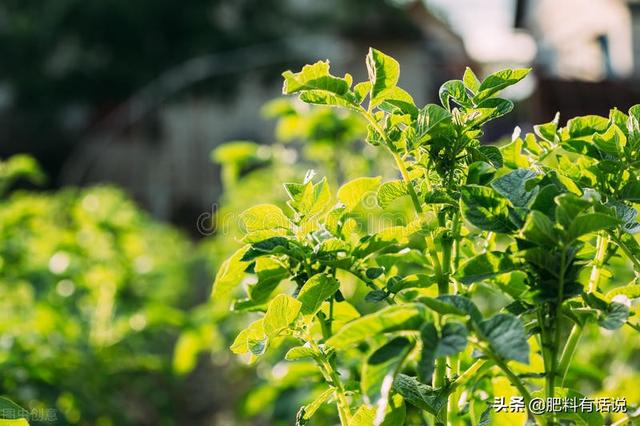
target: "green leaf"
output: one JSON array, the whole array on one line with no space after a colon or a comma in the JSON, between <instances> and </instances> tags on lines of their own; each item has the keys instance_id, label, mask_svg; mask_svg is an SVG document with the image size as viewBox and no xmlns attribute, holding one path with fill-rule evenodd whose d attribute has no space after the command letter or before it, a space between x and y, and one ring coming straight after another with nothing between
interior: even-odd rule
<instances>
[{"instance_id":1,"label":"green leaf","mask_svg":"<svg viewBox=\"0 0 640 426\"><path fill-rule=\"evenodd\" d=\"M350 421L350 426L373 426L375 418L376 412L376 408L365 405L361 405L354 414Z\"/></svg>"},{"instance_id":2,"label":"green leaf","mask_svg":"<svg viewBox=\"0 0 640 426\"><path fill-rule=\"evenodd\" d=\"M528 241L544 247L554 247L557 245L559 238L559 231L554 227L554 223L545 215L537 210L532 210L529 215L522 229L522 236Z\"/></svg>"},{"instance_id":3,"label":"green leaf","mask_svg":"<svg viewBox=\"0 0 640 426\"><path fill-rule=\"evenodd\" d=\"M515 227L511 222L509 218L508 201L491 188L475 185L467 185L461 189L461 211L464 218L473 225L482 230L506 233L513 231Z\"/></svg>"},{"instance_id":4,"label":"green leaf","mask_svg":"<svg viewBox=\"0 0 640 426\"><path fill-rule=\"evenodd\" d=\"M393 227L386 228L372 235L368 235L362 238L361 240L352 251L352 256L362 259L372 253L398 243L402 241L406 241L407 235L407 229L402 226L391 226Z\"/></svg>"},{"instance_id":5,"label":"green leaf","mask_svg":"<svg viewBox=\"0 0 640 426\"><path fill-rule=\"evenodd\" d=\"M551 217L555 217L555 212L556 206L555 199L560 193L560 191L556 185L552 184L549 184L542 187L539 192L535 199L531 205L531 209L539 211L547 216Z\"/></svg>"},{"instance_id":6,"label":"green leaf","mask_svg":"<svg viewBox=\"0 0 640 426\"><path fill-rule=\"evenodd\" d=\"M414 303L399 305L393 305L380 310L376 312L362 317L348 323L343 327L339 331L326 341L326 345L338 349L343 349L359 342L373 336L394 331L407 330L418 330L427 315L427 311L422 304Z\"/></svg>"},{"instance_id":7,"label":"green leaf","mask_svg":"<svg viewBox=\"0 0 640 426\"><path fill-rule=\"evenodd\" d=\"M407 185L401 180L395 180L393 181L385 182L378 188L377 197L377 202L380 207L385 208L395 200L403 196L408 195Z\"/></svg>"},{"instance_id":8,"label":"green leaf","mask_svg":"<svg viewBox=\"0 0 640 426\"><path fill-rule=\"evenodd\" d=\"M387 410L384 414L384 418L382 418L376 414L376 408L366 405L361 405L353 416L348 426L396 426L405 424L406 410L406 406L401 395L396 393L390 399Z\"/></svg>"},{"instance_id":9,"label":"green leaf","mask_svg":"<svg viewBox=\"0 0 640 426\"><path fill-rule=\"evenodd\" d=\"M397 337L375 350L368 358L362 369L361 389L366 403L376 407L376 418L381 420L387 410L390 395L395 377L401 369L402 365L414 346L414 342L405 337ZM373 422L378 424L381 422Z\"/></svg>"},{"instance_id":10,"label":"green leaf","mask_svg":"<svg viewBox=\"0 0 640 426\"><path fill-rule=\"evenodd\" d=\"M615 288L606 293L606 298L609 302L616 296L625 296L629 299L640 298L640 284L633 282L624 286Z\"/></svg>"},{"instance_id":11,"label":"green leaf","mask_svg":"<svg viewBox=\"0 0 640 426\"><path fill-rule=\"evenodd\" d=\"M574 194L565 193L558 196L554 200L557 205L555 210L556 216L556 222L561 225L564 229L568 230L571 224L576 217L591 206L591 202L578 197Z\"/></svg>"},{"instance_id":12,"label":"green leaf","mask_svg":"<svg viewBox=\"0 0 640 426\"><path fill-rule=\"evenodd\" d=\"M270 258L264 257L256 259L254 270L257 277L257 282L254 284L248 287L249 296L253 302L260 304L266 302L273 291L278 285L283 280L289 276L289 271L278 262Z\"/></svg>"},{"instance_id":13,"label":"green leaf","mask_svg":"<svg viewBox=\"0 0 640 426\"><path fill-rule=\"evenodd\" d=\"M383 290L377 289L371 291L367 293L365 297L365 301L370 302L379 302L385 299L390 295Z\"/></svg>"},{"instance_id":14,"label":"green leaf","mask_svg":"<svg viewBox=\"0 0 640 426\"><path fill-rule=\"evenodd\" d=\"M482 101L474 108L470 110L465 116L466 123L470 126L478 126L487 122L505 115L512 111L514 106L513 102L509 100L500 98L490 98Z\"/></svg>"},{"instance_id":15,"label":"green leaf","mask_svg":"<svg viewBox=\"0 0 640 426\"><path fill-rule=\"evenodd\" d=\"M491 185L497 192L509 199L512 204L517 207L526 207L535 197L540 189L537 186L532 189L528 189L527 184L529 181L537 177L537 173L527 169L517 169L494 180Z\"/></svg>"},{"instance_id":16,"label":"green leaf","mask_svg":"<svg viewBox=\"0 0 640 426\"><path fill-rule=\"evenodd\" d=\"M369 193L374 193L380 184L381 180L381 177L360 177L348 182L339 188L337 195L338 199L345 205L348 211L353 210Z\"/></svg>"},{"instance_id":17,"label":"green leaf","mask_svg":"<svg viewBox=\"0 0 640 426\"><path fill-rule=\"evenodd\" d=\"M370 48L366 58L366 62L369 79L371 83L371 104L374 106L380 103L382 99L381 94L386 90L396 86L399 78L400 68L398 62L391 57L375 49Z\"/></svg>"},{"instance_id":18,"label":"green leaf","mask_svg":"<svg viewBox=\"0 0 640 426\"><path fill-rule=\"evenodd\" d=\"M519 137L514 137L512 142L508 144L501 147L500 150L502 154L505 166L513 169L522 168L526 168L530 166L529 161L526 156L522 154L523 140Z\"/></svg>"},{"instance_id":19,"label":"green leaf","mask_svg":"<svg viewBox=\"0 0 640 426\"><path fill-rule=\"evenodd\" d=\"M301 309L301 302L286 294L281 294L277 296L270 302L263 320L263 324L264 330L268 338L272 338L277 336L283 331L289 328L289 326L296 318Z\"/></svg>"},{"instance_id":20,"label":"green leaf","mask_svg":"<svg viewBox=\"0 0 640 426\"><path fill-rule=\"evenodd\" d=\"M0 426L29 426L29 425L28 421L24 418L20 418L18 419L0 419Z\"/></svg>"},{"instance_id":21,"label":"green leaf","mask_svg":"<svg viewBox=\"0 0 640 426\"><path fill-rule=\"evenodd\" d=\"M485 99L486 99L497 93L505 88L515 84L526 77L532 69L528 68L526 69L505 69L489 75L483 80L478 89L478 93L474 98L474 102L478 103Z\"/></svg>"},{"instance_id":22,"label":"green leaf","mask_svg":"<svg viewBox=\"0 0 640 426\"><path fill-rule=\"evenodd\" d=\"M456 279L462 283L467 285L517 270L521 267L514 259L511 255L503 252L494 251L481 254L470 259L461 266L456 273Z\"/></svg>"},{"instance_id":23,"label":"green leaf","mask_svg":"<svg viewBox=\"0 0 640 426\"><path fill-rule=\"evenodd\" d=\"M441 295L436 298L442 302L448 304L457 308L458 310L463 311L470 317L472 321L476 322L480 322L482 318L481 314L474 302L469 298L464 296L456 295Z\"/></svg>"},{"instance_id":24,"label":"green leaf","mask_svg":"<svg viewBox=\"0 0 640 426\"><path fill-rule=\"evenodd\" d=\"M499 148L495 146L491 145L483 145L479 147L478 146L477 150L483 158L482 160L490 164L497 169L498 169L503 167L503 157Z\"/></svg>"},{"instance_id":25,"label":"green leaf","mask_svg":"<svg viewBox=\"0 0 640 426\"><path fill-rule=\"evenodd\" d=\"M301 71L297 73L287 71L283 73L284 80L283 93L288 94L300 93L300 100L309 103L346 107L354 109L358 109L359 105L355 94L350 91L350 75L343 78L332 76L329 71L329 61L319 61L312 65L305 65Z\"/></svg>"},{"instance_id":26,"label":"green leaf","mask_svg":"<svg viewBox=\"0 0 640 426\"><path fill-rule=\"evenodd\" d=\"M273 254L290 254L291 245L288 239L283 237L271 237L267 239L253 243L240 259L243 262L251 261L261 256Z\"/></svg>"},{"instance_id":27,"label":"green leaf","mask_svg":"<svg viewBox=\"0 0 640 426\"><path fill-rule=\"evenodd\" d=\"M303 184L295 183L285 183L284 185L290 197L288 204L291 208L305 216L314 216L319 214L326 210L331 204L331 194L326 177L319 182L315 184L309 181Z\"/></svg>"},{"instance_id":28,"label":"green leaf","mask_svg":"<svg viewBox=\"0 0 640 426\"><path fill-rule=\"evenodd\" d=\"M293 361L303 359L311 359L315 358L317 354L310 348L305 346L297 346L288 350L288 351L285 355L285 360Z\"/></svg>"},{"instance_id":29,"label":"green leaf","mask_svg":"<svg viewBox=\"0 0 640 426\"><path fill-rule=\"evenodd\" d=\"M394 383L394 390L403 396L405 401L420 409L424 410L437 417L447 403L447 399L449 391L446 389L436 389L419 382L416 378L402 374L398 374Z\"/></svg>"},{"instance_id":30,"label":"green leaf","mask_svg":"<svg viewBox=\"0 0 640 426\"><path fill-rule=\"evenodd\" d=\"M467 342L467 329L465 325L459 322L451 321L444 324L441 331L441 336L436 349L436 357L449 356L462 352L466 348Z\"/></svg>"},{"instance_id":31,"label":"green leaf","mask_svg":"<svg viewBox=\"0 0 640 426\"><path fill-rule=\"evenodd\" d=\"M462 316L466 315L465 310L459 308L451 304L441 300L437 298L427 297L422 297L418 299L418 300L436 312L442 315L455 315Z\"/></svg>"},{"instance_id":32,"label":"green leaf","mask_svg":"<svg viewBox=\"0 0 640 426\"><path fill-rule=\"evenodd\" d=\"M298 412L296 420L296 426L302 426L307 424L307 423L320 407L329 400L329 399L334 393L335 389L331 386L323 392L310 403L302 407Z\"/></svg>"},{"instance_id":33,"label":"green leaf","mask_svg":"<svg viewBox=\"0 0 640 426\"><path fill-rule=\"evenodd\" d=\"M428 321L420 328L420 339L422 343L420 360L418 364L418 373L421 380L426 382L430 382L435 368L436 352L439 341L438 331L433 321Z\"/></svg>"},{"instance_id":34,"label":"green leaf","mask_svg":"<svg viewBox=\"0 0 640 426\"><path fill-rule=\"evenodd\" d=\"M552 121L547 123L533 126L535 134L539 137L551 143L555 143L556 139L556 133L557 133L560 116L559 112L557 112L554 117Z\"/></svg>"},{"instance_id":35,"label":"green leaf","mask_svg":"<svg viewBox=\"0 0 640 426\"><path fill-rule=\"evenodd\" d=\"M10 399L5 397L0 396L0 419L7 420L16 420L20 419L24 420L30 417L29 411L23 408L16 403ZM26 422L22 423L10 423L17 425L29 425Z\"/></svg>"},{"instance_id":36,"label":"green leaf","mask_svg":"<svg viewBox=\"0 0 640 426\"><path fill-rule=\"evenodd\" d=\"M218 303L227 300L233 288L240 284L245 274L245 270L249 263L242 260L250 246L247 245L239 249L230 257L221 264L216 274L213 286L211 298Z\"/></svg>"},{"instance_id":37,"label":"green leaf","mask_svg":"<svg viewBox=\"0 0 640 426\"><path fill-rule=\"evenodd\" d=\"M613 302L608 305L606 310L601 313L598 318L598 324L603 328L610 330L614 330L619 328L623 326L626 322L629 316L630 310L628 306L624 304L616 302Z\"/></svg>"},{"instance_id":38,"label":"green leaf","mask_svg":"<svg viewBox=\"0 0 640 426\"><path fill-rule=\"evenodd\" d=\"M365 273L367 277L367 278L372 279L372 280L377 278L383 274L384 273L384 269L379 267L373 267L371 268L367 268L366 272Z\"/></svg>"},{"instance_id":39,"label":"green leaf","mask_svg":"<svg viewBox=\"0 0 640 426\"><path fill-rule=\"evenodd\" d=\"M416 145L422 144L428 140L431 135L429 134L442 123L446 123L451 120L451 113L437 104L428 104L419 111L414 124L415 135L414 136Z\"/></svg>"},{"instance_id":40,"label":"green leaf","mask_svg":"<svg viewBox=\"0 0 640 426\"><path fill-rule=\"evenodd\" d=\"M590 137L597 133L604 132L607 128L609 124L609 120L604 117L593 115L588 115L586 116L578 117L568 120L566 128L570 138L575 138Z\"/></svg>"},{"instance_id":41,"label":"green leaf","mask_svg":"<svg viewBox=\"0 0 640 426\"><path fill-rule=\"evenodd\" d=\"M364 100L371 90L371 86L372 86L370 81L365 81L359 83L354 86L354 91L356 98L358 104L361 104Z\"/></svg>"},{"instance_id":42,"label":"green leaf","mask_svg":"<svg viewBox=\"0 0 640 426\"><path fill-rule=\"evenodd\" d=\"M320 309L322 302L334 294L339 289L340 285L339 281L329 275L321 274L317 274L312 277L304 284L299 293L297 299L302 304L301 311L303 315L313 315Z\"/></svg>"},{"instance_id":43,"label":"green leaf","mask_svg":"<svg viewBox=\"0 0 640 426\"><path fill-rule=\"evenodd\" d=\"M398 87L392 87L381 92L378 96L377 102L381 102L379 108L384 111L394 114L401 114L399 115L407 114L414 118L418 115L418 109L415 105L414 101L410 94L404 90Z\"/></svg>"},{"instance_id":44,"label":"green leaf","mask_svg":"<svg viewBox=\"0 0 640 426\"><path fill-rule=\"evenodd\" d=\"M479 89L481 83L478 78L470 67L466 67L463 77L463 80L465 87L475 94Z\"/></svg>"},{"instance_id":45,"label":"green leaf","mask_svg":"<svg viewBox=\"0 0 640 426\"><path fill-rule=\"evenodd\" d=\"M626 137L620 128L612 123L604 134L594 134L593 141L596 147L600 150L606 153L617 157L623 154L623 149L626 144Z\"/></svg>"},{"instance_id":46,"label":"green leaf","mask_svg":"<svg viewBox=\"0 0 640 426\"><path fill-rule=\"evenodd\" d=\"M570 241L572 241L582 236L605 229L615 228L620 222L616 217L601 213L590 213L586 214L582 214L576 217L571 224L568 230L567 236Z\"/></svg>"},{"instance_id":47,"label":"green leaf","mask_svg":"<svg viewBox=\"0 0 640 426\"><path fill-rule=\"evenodd\" d=\"M441 103L447 110L451 111L450 100L454 101L458 104L465 107L471 107L472 104L463 82L460 80L451 80L444 83L439 90L439 96Z\"/></svg>"},{"instance_id":48,"label":"green leaf","mask_svg":"<svg viewBox=\"0 0 640 426\"><path fill-rule=\"evenodd\" d=\"M489 183L495 176L496 170L492 165L484 161L475 161L469 165L467 174L466 185L478 185L483 186ZM475 154L479 157L483 154L479 152L470 147L469 152Z\"/></svg>"},{"instance_id":49,"label":"green leaf","mask_svg":"<svg viewBox=\"0 0 640 426\"><path fill-rule=\"evenodd\" d=\"M432 375L436 358L446 356L454 355L464 350L467 344L467 329L465 325L459 322L451 321L444 324L444 325L439 333L433 322L428 322L424 324L420 331L422 343L421 358L419 365L418 365L420 376L425 381L430 379Z\"/></svg>"},{"instance_id":50,"label":"green leaf","mask_svg":"<svg viewBox=\"0 0 640 426\"><path fill-rule=\"evenodd\" d=\"M620 190L619 199L633 202L640 203L640 181L636 180L633 180L626 183L624 187Z\"/></svg>"},{"instance_id":51,"label":"green leaf","mask_svg":"<svg viewBox=\"0 0 640 426\"><path fill-rule=\"evenodd\" d=\"M267 350L268 338L264 330L263 319L259 319L250 324L248 327L240 332L230 347L230 350L234 353L239 354L250 353L256 356L260 356Z\"/></svg>"},{"instance_id":52,"label":"green leaf","mask_svg":"<svg viewBox=\"0 0 640 426\"><path fill-rule=\"evenodd\" d=\"M489 342L491 348L499 357L509 360L514 360L528 365L529 359L529 346L527 341L527 337L524 325L520 319L513 315L509 314L497 314L487 320L483 321L479 324L479 328L485 340Z\"/></svg>"}]
</instances>

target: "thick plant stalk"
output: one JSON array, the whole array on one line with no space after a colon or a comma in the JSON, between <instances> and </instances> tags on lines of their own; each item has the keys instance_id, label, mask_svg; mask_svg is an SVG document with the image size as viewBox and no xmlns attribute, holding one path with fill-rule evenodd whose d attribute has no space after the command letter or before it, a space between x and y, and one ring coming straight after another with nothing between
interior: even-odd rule
<instances>
[{"instance_id":1,"label":"thick plant stalk","mask_svg":"<svg viewBox=\"0 0 640 426\"><path fill-rule=\"evenodd\" d=\"M558 375L560 379L560 384L564 386L564 380L565 380L569 365L571 361L581 337L583 327L577 324L575 324L572 329L568 338L561 356L558 368Z\"/></svg>"},{"instance_id":2,"label":"thick plant stalk","mask_svg":"<svg viewBox=\"0 0 640 426\"><path fill-rule=\"evenodd\" d=\"M596 245L596 253L587 287L588 294L597 290L600 278L604 260L607 250L609 242L609 235L603 232L598 235ZM561 356L558 369L558 375L563 385L567 374L569 366L581 337L583 326L579 324L574 324Z\"/></svg>"},{"instance_id":3,"label":"thick plant stalk","mask_svg":"<svg viewBox=\"0 0 640 426\"><path fill-rule=\"evenodd\" d=\"M591 293L597 290L598 285L604 260L609 242L609 238L607 234L602 233L597 237L596 250L596 256L594 260L588 284L588 292Z\"/></svg>"},{"instance_id":4,"label":"thick plant stalk","mask_svg":"<svg viewBox=\"0 0 640 426\"><path fill-rule=\"evenodd\" d=\"M460 389L454 389L451 393L448 398L448 403L447 407L448 413L448 424L451 425L455 424L455 422L458 416L458 406L460 398ZM458 376L460 368L460 363L459 354L451 356L448 360L449 364L448 376L452 378Z\"/></svg>"},{"instance_id":5,"label":"thick plant stalk","mask_svg":"<svg viewBox=\"0 0 640 426\"><path fill-rule=\"evenodd\" d=\"M309 335L306 340L307 340L316 353L321 354L315 359L322 372L334 388L334 394L338 411L339 418L342 426L349 426L351 421L350 405L346 396L345 390L338 374L326 357L323 351L317 344L313 338Z\"/></svg>"}]
</instances>

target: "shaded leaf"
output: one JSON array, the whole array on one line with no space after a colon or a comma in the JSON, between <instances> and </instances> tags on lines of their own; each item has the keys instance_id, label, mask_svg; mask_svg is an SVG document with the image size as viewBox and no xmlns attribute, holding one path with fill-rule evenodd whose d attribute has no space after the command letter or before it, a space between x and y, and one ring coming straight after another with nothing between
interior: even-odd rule
<instances>
[{"instance_id":1,"label":"shaded leaf","mask_svg":"<svg viewBox=\"0 0 640 426\"><path fill-rule=\"evenodd\" d=\"M448 390L444 389L436 389L419 382L416 378L402 374L398 374L394 383L394 389L404 397L405 401L420 409L427 411L436 417L447 404Z\"/></svg>"},{"instance_id":2,"label":"shaded leaf","mask_svg":"<svg viewBox=\"0 0 640 426\"><path fill-rule=\"evenodd\" d=\"M527 188L527 182L537 177L536 173L527 169L517 169L494 180L491 185L497 192L509 199L509 200L514 206L521 207L526 207L537 194L539 190L537 186L531 189Z\"/></svg>"},{"instance_id":3,"label":"shaded leaf","mask_svg":"<svg viewBox=\"0 0 640 426\"><path fill-rule=\"evenodd\" d=\"M388 332L404 330L417 330L423 322L427 315L426 309L421 304L415 303L410 303L401 305L393 305L380 310L376 312L362 317L348 323L330 338L326 341L326 345L338 349L342 349L373 336Z\"/></svg>"},{"instance_id":4,"label":"shaded leaf","mask_svg":"<svg viewBox=\"0 0 640 426\"><path fill-rule=\"evenodd\" d=\"M506 233L516 229L509 219L508 201L491 188L475 185L467 185L461 189L461 211L464 218L473 225L483 230Z\"/></svg>"},{"instance_id":5,"label":"shaded leaf","mask_svg":"<svg viewBox=\"0 0 640 426\"><path fill-rule=\"evenodd\" d=\"M524 325L520 319L510 314L497 314L487 320L483 321L479 324L479 328L484 337L489 343L493 351L502 358L515 360L523 363L528 364L529 360L529 346L527 341L527 337Z\"/></svg>"},{"instance_id":6,"label":"shaded leaf","mask_svg":"<svg viewBox=\"0 0 640 426\"><path fill-rule=\"evenodd\" d=\"M384 345L374 351L367 360L362 369L361 389L366 403L376 407L377 417L383 418L387 408L391 390L396 376L400 370L406 358L413 348L414 342L405 337L396 337Z\"/></svg>"},{"instance_id":7,"label":"shaded leaf","mask_svg":"<svg viewBox=\"0 0 640 426\"><path fill-rule=\"evenodd\" d=\"M481 254L470 259L461 266L456 273L456 279L462 283L467 285L476 282L484 280L519 269L521 267L514 259L511 255L503 252L494 251Z\"/></svg>"}]
</instances>

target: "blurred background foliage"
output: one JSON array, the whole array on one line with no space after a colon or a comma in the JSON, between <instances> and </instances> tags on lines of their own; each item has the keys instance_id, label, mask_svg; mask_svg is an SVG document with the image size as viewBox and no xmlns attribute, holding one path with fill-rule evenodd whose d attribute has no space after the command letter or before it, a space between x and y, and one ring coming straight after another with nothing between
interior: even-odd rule
<instances>
[{"instance_id":1,"label":"blurred background foliage","mask_svg":"<svg viewBox=\"0 0 640 426\"><path fill-rule=\"evenodd\" d=\"M193 0L181 5L166 1L4 0L0 6L0 144L0 172L0 391L28 409L55 408L59 425L290 425L307 387L312 390L314 370L304 363L275 363L280 354L265 357L256 371L229 353L228 346L248 321L209 302L210 284L220 262L239 246L238 213L255 203L270 202L285 207L283 182L300 181L311 168L334 188L360 174L395 178L392 161L364 144L365 125L351 114L277 98L283 70L329 56L336 71L358 70L368 46L373 45L401 60L401 83L421 105L435 99L441 82L460 75L467 64L482 74L507 66L533 66L536 74L529 87L508 96L517 101L516 111L487 130L486 143L508 137L516 124L527 130L535 123L550 121L558 109L565 119L578 114L600 113L637 103L640 35L640 9L637 1L577 0L559 3L552 0L415 1L405 0ZM592 395L623 396L638 403L640 342L630 329L595 340L600 333L594 329L583 337L576 369L570 371L569 384ZM373 203L363 206L374 220L403 221L408 207L400 202L391 217L380 218ZM608 273L611 280L633 280L625 264ZM486 289L487 310L501 303ZM332 424L330 410L313 424ZM354 314L346 306L340 317L346 321ZM569 37L554 32L569 27ZM584 20L573 19L579 9Z\"/></svg>"}]
</instances>

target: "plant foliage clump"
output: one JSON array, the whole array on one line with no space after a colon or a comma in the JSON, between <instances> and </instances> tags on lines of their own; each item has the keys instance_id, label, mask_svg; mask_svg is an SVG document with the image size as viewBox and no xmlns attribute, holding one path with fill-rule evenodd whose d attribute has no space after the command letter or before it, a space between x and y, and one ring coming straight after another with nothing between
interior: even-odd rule
<instances>
[{"instance_id":1,"label":"plant foliage clump","mask_svg":"<svg viewBox=\"0 0 640 426\"><path fill-rule=\"evenodd\" d=\"M241 214L244 245L220 266L213 287L213 303L227 301L242 281L246 291L232 303L235 311L259 313L231 344L231 350L256 363L271 350L293 364L315 366L304 379L317 385L297 416L297 424L304 425L328 403L335 405L341 425L457 424L474 425L500 424L499 415L488 406L494 396L519 395L527 407L519 419L530 424L605 424L602 414L567 410L544 413L528 411L533 397L583 396L564 384L583 330L595 326L613 331L627 325L636 334L639 327L632 301L640 297L640 288L634 281L605 290L602 277L615 265L628 265L640 272L640 248L634 234L640 231L635 203L640 202L640 106L632 107L627 114L613 109L609 117L590 116L573 118L562 128L558 117L522 137L517 130L511 142L501 147L480 144L484 124L511 112L514 103L499 96L501 91L525 78L530 69L506 69L480 79L468 68L461 80L446 81L439 90L440 104L416 106L410 94L398 87L399 63L373 48L365 58L369 79L354 84L352 75L332 76L328 60L304 66L300 72L284 72L284 94L296 94L302 102L350 110L367 122L366 142L394 159L399 178L385 181L379 176L359 176L332 190L327 179L308 174L303 181L284 183L288 199L286 211L275 204L259 204ZM411 214L389 225L382 218L403 200L410 200ZM486 300L488 290L500 300Z\"/></svg>"}]
</instances>

